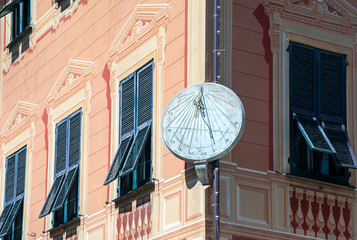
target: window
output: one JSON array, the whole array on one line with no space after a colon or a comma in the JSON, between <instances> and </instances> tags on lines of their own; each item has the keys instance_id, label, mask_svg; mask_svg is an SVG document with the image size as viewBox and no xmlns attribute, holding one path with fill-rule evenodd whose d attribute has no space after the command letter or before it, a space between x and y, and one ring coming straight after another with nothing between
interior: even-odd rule
<instances>
[{"instance_id":1,"label":"window","mask_svg":"<svg viewBox=\"0 0 357 240\"><path fill-rule=\"evenodd\" d=\"M55 162L55 175L53 183L39 217L47 216L51 212L53 212L53 227L60 225L78 217L79 184L79 169L81 141L81 119L82 113L80 109L74 113L61 121L56 126Z\"/></svg>"},{"instance_id":2,"label":"window","mask_svg":"<svg viewBox=\"0 0 357 240\"><path fill-rule=\"evenodd\" d=\"M30 25L31 14L30 11L30 0L11 0L0 12L0 17L3 17L8 14L11 13L11 41L13 40L26 29L26 27Z\"/></svg>"},{"instance_id":3,"label":"window","mask_svg":"<svg viewBox=\"0 0 357 240\"><path fill-rule=\"evenodd\" d=\"M291 174L347 185L348 183L348 168L356 168L357 164L349 142L346 130L346 63L344 55L338 54L307 46L291 42L289 47L290 61L290 143L290 158Z\"/></svg>"},{"instance_id":4,"label":"window","mask_svg":"<svg viewBox=\"0 0 357 240\"><path fill-rule=\"evenodd\" d=\"M26 161L26 157L27 151L26 147L25 147L10 156L6 160L6 171L5 194L5 203L3 211L0 216L0 236L5 240L20 240L22 237L23 213L23 205L25 185Z\"/></svg>"},{"instance_id":5,"label":"window","mask_svg":"<svg viewBox=\"0 0 357 240\"><path fill-rule=\"evenodd\" d=\"M75 0L58 0L54 1L57 2L58 6L58 8L61 8L61 12L65 11Z\"/></svg>"},{"instance_id":6,"label":"window","mask_svg":"<svg viewBox=\"0 0 357 240\"><path fill-rule=\"evenodd\" d=\"M120 142L113 161L104 184L107 184L119 177L118 195L122 196L127 193L138 188L151 180L152 156L151 152L152 142L152 130L151 126L152 122L153 102L153 69L154 65L151 61L150 63L120 82Z\"/></svg>"}]
</instances>

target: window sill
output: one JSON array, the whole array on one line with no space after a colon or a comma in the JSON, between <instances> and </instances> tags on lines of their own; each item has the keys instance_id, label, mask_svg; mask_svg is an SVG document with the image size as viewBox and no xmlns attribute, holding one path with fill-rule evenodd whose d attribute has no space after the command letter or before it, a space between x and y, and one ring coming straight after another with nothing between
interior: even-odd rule
<instances>
[{"instance_id":1,"label":"window sill","mask_svg":"<svg viewBox=\"0 0 357 240\"><path fill-rule=\"evenodd\" d=\"M306 176L301 176L294 174L290 173L286 173L286 176L292 179L297 181L295 182L302 181L305 183L308 181L311 182L312 185L317 185L321 187L324 187L321 185L325 185L329 187L336 188L340 189L343 188L347 190L355 189L355 187L350 185L343 184L332 182L331 180L329 181L325 179L324 180L315 178L311 178Z\"/></svg>"},{"instance_id":2,"label":"window sill","mask_svg":"<svg viewBox=\"0 0 357 240\"><path fill-rule=\"evenodd\" d=\"M50 235L51 238L57 235L65 232L69 230L75 228L73 227L78 227L80 224L80 217L77 217L69 221L58 226L52 228L46 231L51 234Z\"/></svg>"},{"instance_id":3,"label":"window sill","mask_svg":"<svg viewBox=\"0 0 357 240\"><path fill-rule=\"evenodd\" d=\"M34 26L30 25L28 26L18 35L4 48L6 48L10 50L18 43L22 41L25 37L30 35L32 33L33 27Z\"/></svg>"},{"instance_id":4,"label":"window sill","mask_svg":"<svg viewBox=\"0 0 357 240\"><path fill-rule=\"evenodd\" d=\"M124 203L130 202L137 199L142 197L154 191L155 189L155 183L151 181L136 189L127 193L124 195L117 198L111 201L117 205L121 205Z\"/></svg>"}]
</instances>

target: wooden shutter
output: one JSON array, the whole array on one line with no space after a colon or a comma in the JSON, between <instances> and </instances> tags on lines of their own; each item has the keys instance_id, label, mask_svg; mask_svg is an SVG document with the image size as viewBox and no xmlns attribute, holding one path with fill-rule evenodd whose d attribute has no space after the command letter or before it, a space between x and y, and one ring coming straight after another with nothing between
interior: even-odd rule
<instances>
[{"instance_id":1,"label":"wooden shutter","mask_svg":"<svg viewBox=\"0 0 357 240\"><path fill-rule=\"evenodd\" d=\"M9 231L11 226L17 215L20 209L22 209L23 197L23 195L21 198L17 199L15 203L14 203L12 208L3 226L3 227L0 232L0 237L3 237L8 234Z\"/></svg>"},{"instance_id":2,"label":"wooden shutter","mask_svg":"<svg viewBox=\"0 0 357 240\"><path fill-rule=\"evenodd\" d=\"M290 68L289 72L290 76L290 106L295 109L303 110L311 113L315 111L314 104L314 93L315 89L314 82L314 72L315 56L314 49L294 43L291 43L289 48L290 54Z\"/></svg>"},{"instance_id":3,"label":"wooden shutter","mask_svg":"<svg viewBox=\"0 0 357 240\"><path fill-rule=\"evenodd\" d=\"M53 204L56 199L57 196L63 180L65 175L65 172L63 172L57 176L56 177L53 184L47 197L44 205L39 216L39 218L43 217L49 214L51 211Z\"/></svg>"},{"instance_id":4,"label":"wooden shutter","mask_svg":"<svg viewBox=\"0 0 357 240\"><path fill-rule=\"evenodd\" d=\"M135 75L133 75L121 82L121 90L120 109L121 113L120 115L121 123L120 121L121 136L123 136L133 131L134 129L134 119L135 121L134 115L135 113L134 108L135 104L134 100L135 90Z\"/></svg>"},{"instance_id":5,"label":"wooden shutter","mask_svg":"<svg viewBox=\"0 0 357 240\"><path fill-rule=\"evenodd\" d=\"M319 77L319 114L336 117L340 119L344 119L345 111L345 56L338 54L330 53L322 51L320 52Z\"/></svg>"},{"instance_id":6,"label":"wooden shutter","mask_svg":"<svg viewBox=\"0 0 357 240\"><path fill-rule=\"evenodd\" d=\"M79 112L69 118L70 123L69 124L70 128L69 132L70 136L69 141L69 166L71 166L76 163L79 162L80 158L80 154L81 136L81 112Z\"/></svg>"},{"instance_id":7,"label":"wooden shutter","mask_svg":"<svg viewBox=\"0 0 357 240\"><path fill-rule=\"evenodd\" d=\"M5 203L14 199L15 181L15 173L16 161L16 157L15 155L11 155L7 160L6 179L5 198Z\"/></svg>"},{"instance_id":8,"label":"wooden shutter","mask_svg":"<svg viewBox=\"0 0 357 240\"><path fill-rule=\"evenodd\" d=\"M67 152L66 154L67 148L67 122L66 120L57 124L56 135L56 162L55 175L56 175L66 169L66 158Z\"/></svg>"},{"instance_id":9,"label":"wooden shutter","mask_svg":"<svg viewBox=\"0 0 357 240\"><path fill-rule=\"evenodd\" d=\"M16 196L18 196L22 194L24 194L25 183L25 179L26 161L26 156L27 152L25 147L24 149L20 150L17 155L17 160L18 164L17 169L16 194Z\"/></svg>"},{"instance_id":10,"label":"wooden shutter","mask_svg":"<svg viewBox=\"0 0 357 240\"><path fill-rule=\"evenodd\" d=\"M131 134L126 138L121 140L113 161L108 173L105 181L104 184L105 185L111 182L117 178L118 176L119 168L122 166L128 151L131 145L133 134Z\"/></svg>"},{"instance_id":11,"label":"wooden shutter","mask_svg":"<svg viewBox=\"0 0 357 240\"><path fill-rule=\"evenodd\" d=\"M138 122L138 126L152 119L153 99L153 63L151 63L147 65L142 69L138 71Z\"/></svg>"}]
</instances>

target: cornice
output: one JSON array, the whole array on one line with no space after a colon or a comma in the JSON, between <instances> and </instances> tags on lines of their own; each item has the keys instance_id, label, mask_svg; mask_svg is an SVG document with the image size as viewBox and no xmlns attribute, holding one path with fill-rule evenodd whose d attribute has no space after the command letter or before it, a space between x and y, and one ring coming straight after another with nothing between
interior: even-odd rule
<instances>
[{"instance_id":1,"label":"cornice","mask_svg":"<svg viewBox=\"0 0 357 240\"><path fill-rule=\"evenodd\" d=\"M159 27L164 27L165 28L168 22L169 16L169 4L141 4L136 6L136 7L128 19L126 23L114 41L107 53L107 62L110 69L113 62L118 61L155 34L159 35Z\"/></svg>"},{"instance_id":2,"label":"cornice","mask_svg":"<svg viewBox=\"0 0 357 240\"><path fill-rule=\"evenodd\" d=\"M357 10L343 0L338 0L334 1L328 0L264 0L263 3L267 14L271 14L275 12L279 13L281 17L287 19L321 27L341 32L351 33L357 31Z\"/></svg>"}]
</instances>

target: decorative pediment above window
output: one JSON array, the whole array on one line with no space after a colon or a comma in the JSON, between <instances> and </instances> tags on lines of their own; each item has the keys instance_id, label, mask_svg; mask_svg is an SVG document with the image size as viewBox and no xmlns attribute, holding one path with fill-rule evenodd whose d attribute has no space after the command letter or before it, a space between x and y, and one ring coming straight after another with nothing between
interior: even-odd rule
<instances>
[{"instance_id":1,"label":"decorative pediment above window","mask_svg":"<svg viewBox=\"0 0 357 240\"><path fill-rule=\"evenodd\" d=\"M24 127L28 127L28 124L32 121L33 121L37 111L37 105L35 104L19 101L16 105L6 123L1 133L1 138L10 136L15 135L20 132Z\"/></svg>"},{"instance_id":2,"label":"decorative pediment above window","mask_svg":"<svg viewBox=\"0 0 357 240\"><path fill-rule=\"evenodd\" d=\"M159 37L158 41L162 40L161 36L164 31L159 31L160 27L163 27L165 29L168 22L169 16L169 4L141 4L136 6L136 7L128 19L121 31L116 38L108 52L107 56L107 60L109 68L111 67L111 63L121 58L129 53L146 40L159 32Z\"/></svg>"},{"instance_id":3,"label":"decorative pediment above window","mask_svg":"<svg viewBox=\"0 0 357 240\"><path fill-rule=\"evenodd\" d=\"M339 31L346 32L357 31L357 10L345 1L341 0L269 0L265 0L263 4L268 14L270 13L276 12L280 13L281 17L310 24L328 28Z\"/></svg>"},{"instance_id":4,"label":"decorative pediment above window","mask_svg":"<svg viewBox=\"0 0 357 240\"><path fill-rule=\"evenodd\" d=\"M83 88L84 84L89 81L90 83L93 79L94 73L94 63L86 61L74 60L71 59L66 66L59 77L54 86L49 93L48 98L49 107L54 104L56 105L60 101L67 98L72 95L77 91Z\"/></svg>"}]
</instances>

